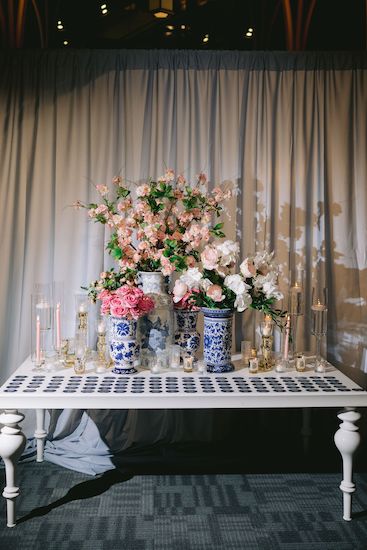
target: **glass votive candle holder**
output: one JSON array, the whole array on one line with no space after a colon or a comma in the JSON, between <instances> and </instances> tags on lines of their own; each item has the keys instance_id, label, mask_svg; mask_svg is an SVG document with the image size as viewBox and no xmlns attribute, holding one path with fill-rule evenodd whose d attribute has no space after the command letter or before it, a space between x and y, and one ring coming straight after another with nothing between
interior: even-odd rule
<instances>
[{"instance_id":1,"label":"glass votive candle holder","mask_svg":"<svg viewBox=\"0 0 367 550\"><path fill-rule=\"evenodd\" d=\"M77 357L75 358L74 367L74 371L76 375L84 374L85 373L86 365L86 357L84 356L82 357Z\"/></svg>"},{"instance_id":2,"label":"glass votive candle holder","mask_svg":"<svg viewBox=\"0 0 367 550\"><path fill-rule=\"evenodd\" d=\"M191 356L187 356L183 357L183 368L184 372L193 372L193 364L194 358Z\"/></svg>"},{"instance_id":3,"label":"glass votive candle holder","mask_svg":"<svg viewBox=\"0 0 367 550\"><path fill-rule=\"evenodd\" d=\"M171 344L169 347L169 365L170 367L175 369L180 367L181 352L181 348L179 345L175 344Z\"/></svg>"},{"instance_id":4,"label":"glass votive candle holder","mask_svg":"<svg viewBox=\"0 0 367 550\"><path fill-rule=\"evenodd\" d=\"M197 363L197 369L199 373L205 373L206 371L206 366L204 361L203 360L199 360Z\"/></svg>"},{"instance_id":5,"label":"glass votive candle holder","mask_svg":"<svg viewBox=\"0 0 367 550\"><path fill-rule=\"evenodd\" d=\"M168 355L167 350L163 349L165 350L158 349L157 351L156 349L156 361L158 365L160 370L163 370L167 368L168 364Z\"/></svg>"},{"instance_id":6,"label":"glass votive candle holder","mask_svg":"<svg viewBox=\"0 0 367 550\"><path fill-rule=\"evenodd\" d=\"M281 373L286 372L289 366L289 362L288 359L282 358L280 358L276 363L275 367L275 371L279 373Z\"/></svg>"},{"instance_id":7,"label":"glass votive candle holder","mask_svg":"<svg viewBox=\"0 0 367 550\"><path fill-rule=\"evenodd\" d=\"M297 372L304 372L306 369L306 360L304 354L297 354L295 361L295 368Z\"/></svg>"},{"instance_id":8,"label":"glass votive candle holder","mask_svg":"<svg viewBox=\"0 0 367 550\"><path fill-rule=\"evenodd\" d=\"M251 357L249 360L249 373L254 374L258 373L259 367L258 357Z\"/></svg>"}]
</instances>

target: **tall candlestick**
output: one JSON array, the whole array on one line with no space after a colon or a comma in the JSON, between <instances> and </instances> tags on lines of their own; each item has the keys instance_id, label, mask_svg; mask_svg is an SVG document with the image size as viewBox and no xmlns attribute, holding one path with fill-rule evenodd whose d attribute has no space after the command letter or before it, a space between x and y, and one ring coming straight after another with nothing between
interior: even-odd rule
<instances>
[{"instance_id":1,"label":"tall candlestick","mask_svg":"<svg viewBox=\"0 0 367 550\"><path fill-rule=\"evenodd\" d=\"M288 359L289 351L289 338L290 332L291 316L287 314L286 322L284 340L283 354L283 358L287 360Z\"/></svg>"},{"instance_id":2,"label":"tall candlestick","mask_svg":"<svg viewBox=\"0 0 367 550\"><path fill-rule=\"evenodd\" d=\"M41 357L40 338L40 317L41 316L37 315L36 320L36 363L38 366L41 362Z\"/></svg>"},{"instance_id":3,"label":"tall candlestick","mask_svg":"<svg viewBox=\"0 0 367 550\"><path fill-rule=\"evenodd\" d=\"M60 308L60 302L58 302L56 306L56 349L59 350L60 350L61 346L61 327Z\"/></svg>"}]
</instances>

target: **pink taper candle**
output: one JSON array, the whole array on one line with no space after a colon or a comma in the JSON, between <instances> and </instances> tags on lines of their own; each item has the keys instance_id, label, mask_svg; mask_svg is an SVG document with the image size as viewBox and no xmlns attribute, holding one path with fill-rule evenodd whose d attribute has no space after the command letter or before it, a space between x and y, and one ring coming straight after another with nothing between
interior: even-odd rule
<instances>
[{"instance_id":1,"label":"pink taper candle","mask_svg":"<svg viewBox=\"0 0 367 550\"><path fill-rule=\"evenodd\" d=\"M61 346L61 329L60 310L60 303L57 303L56 308L56 349L59 350Z\"/></svg>"},{"instance_id":2,"label":"pink taper candle","mask_svg":"<svg viewBox=\"0 0 367 550\"><path fill-rule=\"evenodd\" d=\"M40 340L40 318L38 315L36 318L36 363L40 365L41 359Z\"/></svg>"}]
</instances>

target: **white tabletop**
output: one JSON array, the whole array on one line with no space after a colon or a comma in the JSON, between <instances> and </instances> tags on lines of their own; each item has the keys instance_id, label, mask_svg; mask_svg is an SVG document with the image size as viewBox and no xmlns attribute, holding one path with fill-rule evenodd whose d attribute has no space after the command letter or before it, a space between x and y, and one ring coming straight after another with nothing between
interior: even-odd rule
<instances>
[{"instance_id":1,"label":"white tabletop","mask_svg":"<svg viewBox=\"0 0 367 550\"><path fill-rule=\"evenodd\" d=\"M72 368L61 368L51 372L45 369L34 370L34 365L29 358L15 371L0 389L0 409L38 409L42 408L99 409L176 409L227 408L286 408L309 407L367 407L367 392L346 376L329 364L324 374L316 374L312 366L307 366L305 373L299 373L293 370L283 373L270 372L251 375L241 362L240 356L234 356L235 371L227 374L191 373L185 373L180 369L172 369L155 375L148 370L142 370L133 375L115 375L110 370L97 374L90 364L85 374L76 376Z\"/></svg>"}]
</instances>

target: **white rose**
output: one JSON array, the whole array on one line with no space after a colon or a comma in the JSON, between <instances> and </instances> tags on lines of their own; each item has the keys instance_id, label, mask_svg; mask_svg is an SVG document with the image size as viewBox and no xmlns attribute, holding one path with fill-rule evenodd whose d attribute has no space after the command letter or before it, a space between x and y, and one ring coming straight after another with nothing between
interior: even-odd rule
<instances>
[{"instance_id":1,"label":"white rose","mask_svg":"<svg viewBox=\"0 0 367 550\"><path fill-rule=\"evenodd\" d=\"M262 291L265 295L267 299L274 298L278 300L283 298L283 294L278 290L277 281L277 274L273 271L263 275L259 275L255 278L254 283L255 288Z\"/></svg>"},{"instance_id":2,"label":"white rose","mask_svg":"<svg viewBox=\"0 0 367 550\"><path fill-rule=\"evenodd\" d=\"M237 295L245 294L246 290L250 288L250 286L246 284L240 274L235 274L226 276L224 281L224 285L234 292Z\"/></svg>"},{"instance_id":3,"label":"white rose","mask_svg":"<svg viewBox=\"0 0 367 550\"><path fill-rule=\"evenodd\" d=\"M208 278L202 278L200 282L200 286L204 291L205 292L207 291L209 287L213 284Z\"/></svg>"},{"instance_id":4,"label":"white rose","mask_svg":"<svg viewBox=\"0 0 367 550\"><path fill-rule=\"evenodd\" d=\"M256 269L253 260L249 258L246 258L240 265L240 270L244 278L250 278L256 275Z\"/></svg>"},{"instance_id":5,"label":"white rose","mask_svg":"<svg viewBox=\"0 0 367 550\"><path fill-rule=\"evenodd\" d=\"M219 252L221 257L220 260L220 265L225 266L235 263L239 253L239 244L231 240L227 240L215 246Z\"/></svg>"},{"instance_id":6,"label":"white rose","mask_svg":"<svg viewBox=\"0 0 367 550\"><path fill-rule=\"evenodd\" d=\"M201 279L204 277L197 267L193 267L195 268L190 268L180 276L180 280L187 285L189 289L198 288L199 288Z\"/></svg>"},{"instance_id":7,"label":"white rose","mask_svg":"<svg viewBox=\"0 0 367 550\"><path fill-rule=\"evenodd\" d=\"M240 294L236 296L236 299L234 303L234 307L236 308L238 312L242 312L248 308L251 304L252 303L252 299L250 295L247 293L243 293L245 294Z\"/></svg>"}]
</instances>

